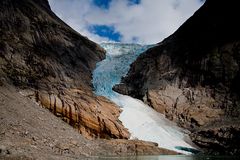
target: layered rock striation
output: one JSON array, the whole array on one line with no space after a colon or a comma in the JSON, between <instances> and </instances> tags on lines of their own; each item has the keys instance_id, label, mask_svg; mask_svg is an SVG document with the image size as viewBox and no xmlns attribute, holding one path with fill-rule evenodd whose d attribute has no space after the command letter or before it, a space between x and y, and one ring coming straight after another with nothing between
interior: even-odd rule
<instances>
[{"instance_id":1,"label":"layered rock striation","mask_svg":"<svg viewBox=\"0 0 240 160\"><path fill-rule=\"evenodd\" d=\"M91 77L91 73L94 68L96 63L105 58L105 51L98 45L73 30L56 16L51 10L47 0L1 0L0 5L0 33L1 37L0 42L0 76L3 84L6 82L18 87L24 95L32 98L44 107L47 108L56 115L60 117L71 125L78 129L79 132L89 138L121 138L125 139L129 138L129 133L118 119L121 110L114 104L105 98L94 95L92 91Z\"/></svg>"},{"instance_id":2,"label":"layered rock striation","mask_svg":"<svg viewBox=\"0 0 240 160\"><path fill-rule=\"evenodd\" d=\"M240 105L240 74L239 70L240 60L240 26L237 20L240 16L238 5L234 1L228 2L207 0L203 6L191 17L173 34L164 40L155 47L151 48L137 58L137 60L132 64L127 76L123 78L121 84L114 86L115 91L141 99L159 112L165 114L166 117L176 122L181 126L188 129L192 132L192 140L201 147L206 149L207 152L227 154L239 153L240 149L238 145L240 141L238 137L239 133Z\"/></svg>"}]
</instances>

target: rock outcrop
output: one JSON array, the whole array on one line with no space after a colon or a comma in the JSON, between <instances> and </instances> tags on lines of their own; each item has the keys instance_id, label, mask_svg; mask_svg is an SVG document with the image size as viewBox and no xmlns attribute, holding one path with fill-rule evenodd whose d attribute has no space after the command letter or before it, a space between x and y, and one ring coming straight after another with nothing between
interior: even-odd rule
<instances>
[{"instance_id":1,"label":"rock outcrop","mask_svg":"<svg viewBox=\"0 0 240 160\"><path fill-rule=\"evenodd\" d=\"M99 46L73 30L57 17L51 10L47 0L1 0L0 5L0 36L0 76L2 82L7 82L16 86L22 90L21 92L35 100L44 107L47 108L56 115L60 117L71 125L78 129L80 133L90 138L121 138L125 139L129 138L129 133L118 119L121 110L115 105L104 97L98 97L92 93L91 73L94 68L96 63L105 57L105 51Z\"/></svg>"},{"instance_id":2,"label":"rock outcrop","mask_svg":"<svg viewBox=\"0 0 240 160\"><path fill-rule=\"evenodd\" d=\"M69 160L84 159L94 160L98 157L113 156L127 156L144 155L175 154L175 152L164 149L158 148L155 143L136 140L114 139L109 140L103 139L87 140L72 127L55 116L46 109L41 107L29 98L23 95L25 93L19 91L13 86L6 84L2 86L0 84L0 159L15 159L17 160L22 159L26 160L45 159Z\"/></svg>"},{"instance_id":3,"label":"rock outcrop","mask_svg":"<svg viewBox=\"0 0 240 160\"><path fill-rule=\"evenodd\" d=\"M240 119L240 84L240 74L239 70L240 62L240 26L237 20L239 17L239 9L236 1L231 1L227 2L219 1L207 0L203 6L191 17L172 35L164 40L155 47L151 48L141 55L138 58L131 66L129 73L122 80L121 84L114 86L114 90L123 94L127 94L140 99L147 103L159 112L165 114L166 117L176 122L181 126L192 131L192 140L197 144L212 153L229 153L233 154L240 152L240 148L236 144L240 143L238 136L240 134L239 129L240 124L235 122ZM216 128L216 123L222 124Z\"/></svg>"}]
</instances>

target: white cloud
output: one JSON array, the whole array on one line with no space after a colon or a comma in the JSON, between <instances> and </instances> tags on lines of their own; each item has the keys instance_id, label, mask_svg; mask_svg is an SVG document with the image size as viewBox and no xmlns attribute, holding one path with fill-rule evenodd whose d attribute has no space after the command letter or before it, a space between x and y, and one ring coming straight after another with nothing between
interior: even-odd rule
<instances>
[{"instance_id":1,"label":"white cloud","mask_svg":"<svg viewBox=\"0 0 240 160\"><path fill-rule=\"evenodd\" d=\"M78 32L92 40L98 42L105 41L109 40L89 32L88 27L91 25L113 25L117 31L122 35L122 42L133 42L136 38L138 43L146 43L144 44L158 43L159 42L171 34L188 18L199 8L202 4L201 0L141 0L141 3L138 5L129 5L128 0L112 0L112 1L108 10L99 8L92 4L90 0L50 0L50 4L53 10L57 15Z\"/></svg>"}]
</instances>

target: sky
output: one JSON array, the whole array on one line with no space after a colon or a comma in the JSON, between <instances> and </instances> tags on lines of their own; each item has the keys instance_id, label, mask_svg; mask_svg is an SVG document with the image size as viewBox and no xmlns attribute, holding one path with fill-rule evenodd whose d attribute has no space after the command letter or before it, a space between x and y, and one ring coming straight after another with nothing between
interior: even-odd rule
<instances>
[{"instance_id":1,"label":"sky","mask_svg":"<svg viewBox=\"0 0 240 160\"><path fill-rule=\"evenodd\" d=\"M162 40L170 35L185 21L204 3L204 0L49 0L52 10L64 21L70 26L82 35L87 37L92 40L99 43L104 42L117 42L129 43L154 44L162 41Z\"/></svg>"}]
</instances>

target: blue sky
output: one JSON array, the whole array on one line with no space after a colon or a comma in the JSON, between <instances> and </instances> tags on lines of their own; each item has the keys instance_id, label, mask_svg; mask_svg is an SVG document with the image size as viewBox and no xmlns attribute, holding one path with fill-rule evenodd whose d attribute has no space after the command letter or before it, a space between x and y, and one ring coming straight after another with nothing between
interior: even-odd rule
<instances>
[{"instance_id":1,"label":"blue sky","mask_svg":"<svg viewBox=\"0 0 240 160\"><path fill-rule=\"evenodd\" d=\"M158 43L171 34L204 3L202 0L49 0L52 9L57 15L74 29L83 35L94 41L101 43L102 42L111 41L129 43L136 43L149 44Z\"/></svg>"},{"instance_id":2,"label":"blue sky","mask_svg":"<svg viewBox=\"0 0 240 160\"><path fill-rule=\"evenodd\" d=\"M121 37L122 37L121 33L117 32L114 26L112 25L90 25L89 27L89 31L92 33L97 35L101 37L107 38L111 41L121 42ZM112 0L93 0L94 5L104 10L108 10L110 6L110 4ZM128 0L128 5L136 5L140 4L140 0ZM133 40L136 40L136 37L134 37Z\"/></svg>"},{"instance_id":3,"label":"blue sky","mask_svg":"<svg viewBox=\"0 0 240 160\"><path fill-rule=\"evenodd\" d=\"M111 0L93 0L93 3L97 6L104 9L108 9L110 4Z\"/></svg>"},{"instance_id":4,"label":"blue sky","mask_svg":"<svg viewBox=\"0 0 240 160\"><path fill-rule=\"evenodd\" d=\"M109 9L110 4L112 0L93 0L94 5L95 5L103 9ZM140 4L141 0L128 0L128 4L131 5L133 5Z\"/></svg>"},{"instance_id":5,"label":"blue sky","mask_svg":"<svg viewBox=\"0 0 240 160\"><path fill-rule=\"evenodd\" d=\"M88 29L91 33L99 35L100 37L104 37L107 38L112 41L120 42L121 40L122 35L118 32L116 32L114 26L100 25L93 25L89 26L89 29Z\"/></svg>"}]
</instances>

